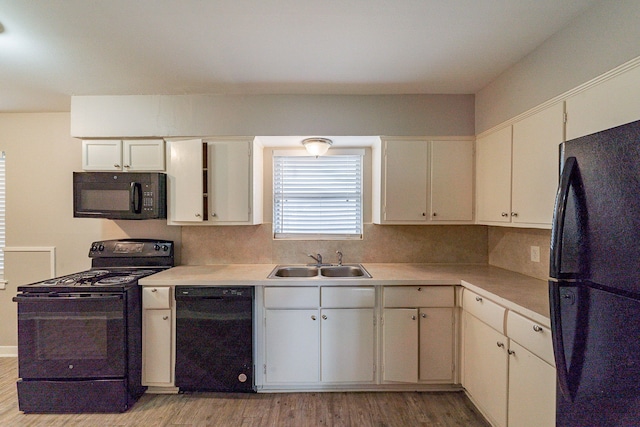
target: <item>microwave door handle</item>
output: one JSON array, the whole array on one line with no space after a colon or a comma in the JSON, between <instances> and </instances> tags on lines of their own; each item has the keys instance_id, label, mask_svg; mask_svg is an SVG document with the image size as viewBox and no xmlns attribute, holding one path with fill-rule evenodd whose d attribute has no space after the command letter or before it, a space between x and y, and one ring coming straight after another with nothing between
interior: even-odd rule
<instances>
[{"instance_id":1,"label":"microwave door handle","mask_svg":"<svg viewBox=\"0 0 640 427\"><path fill-rule=\"evenodd\" d=\"M130 194L131 208L133 212L137 214L141 213L142 209L142 187L141 183L135 182L131 182Z\"/></svg>"}]
</instances>

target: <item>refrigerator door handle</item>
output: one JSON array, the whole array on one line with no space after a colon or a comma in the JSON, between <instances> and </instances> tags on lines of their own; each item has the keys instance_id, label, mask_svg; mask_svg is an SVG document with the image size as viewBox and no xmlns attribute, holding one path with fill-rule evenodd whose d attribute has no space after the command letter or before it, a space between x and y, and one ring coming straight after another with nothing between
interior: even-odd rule
<instances>
[{"instance_id":1,"label":"refrigerator door handle","mask_svg":"<svg viewBox=\"0 0 640 427\"><path fill-rule=\"evenodd\" d=\"M562 245L567 202L572 181L577 165L576 157L568 157L565 162L561 177L558 191L556 197L553 220L551 243L550 270L550 276L554 278L560 278L561 271L562 251Z\"/></svg>"},{"instance_id":2,"label":"refrigerator door handle","mask_svg":"<svg viewBox=\"0 0 640 427\"><path fill-rule=\"evenodd\" d=\"M573 401L573 393L571 393L571 388L569 384L569 372L565 356L565 349L564 340L562 332L561 311L561 302L560 283L556 282L550 281L549 286L550 305L551 321L552 337L557 375L558 385L562 393L568 400Z\"/></svg>"}]
</instances>

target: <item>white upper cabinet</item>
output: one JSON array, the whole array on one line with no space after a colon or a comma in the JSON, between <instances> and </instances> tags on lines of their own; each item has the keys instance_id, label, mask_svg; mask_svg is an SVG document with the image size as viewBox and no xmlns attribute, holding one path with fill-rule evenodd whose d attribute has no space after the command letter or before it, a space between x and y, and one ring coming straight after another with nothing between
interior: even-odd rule
<instances>
[{"instance_id":1,"label":"white upper cabinet","mask_svg":"<svg viewBox=\"0 0 640 427\"><path fill-rule=\"evenodd\" d=\"M262 148L246 138L240 139L228 139L209 139L171 140L168 145L169 159L167 170L169 184L168 197L168 223L172 225L234 225L257 224L262 223Z\"/></svg>"},{"instance_id":2,"label":"white upper cabinet","mask_svg":"<svg viewBox=\"0 0 640 427\"><path fill-rule=\"evenodd\" d=\"M432 141L417 139L384 139L379 147L373 148L373 222L380 224L415 224L471 222L473 218L473 140L444 140Z\"/></svg>"},{"instance_id":3,"label":"white upper cabinet","mask_svg":"<svg viewBox=\"0 0 640 427\"><path fill-rule=\"evenodd\" d=\"M188 140L169 141L169 159L167 171L168 203L168 222L203 223L205 202L204 193L204 186L205 178L203 164L203 152L206 146L201 139L192 139Z\"/></svg>"},{"instance_id":4,"label":"white upper cabinet","mask_svg":"<svg viewBox=\"0 0 640 427\"><path fill-rule=\"evenodd\" d=\"M479 223L510 223L511 201L511 148L512 130L510 126L476 140L476 201L477 205L476 214Z\"/></svg>"},{"instance_id":5,"label":"white upper cabinet","mask_svg":"<svg viewBox=\"0 0 640 427\"><path fill-rule=\"evenodd\" d=\"M567 120L566 131L566 139L569 140L631 122L640 119L640 67L637 67L603 80L599 83L566 99Z\"/></svg>"},{"instance_id":6,"label":"white upper cabinet","mask_svg":"<svg viewBox=\"0 0 640 427\"><path fill-rule=\"evenodd\" d=\"M564 103L558 103L496 132L478 139L476 156L477 174L476 184L477 198L477 221L482 224L509 225L523 227L550 228L559 174L559 144L563 141L564 127Z\"/></svg>"},{"instance_id":7,"label":"white upper cabinet","mask_svg":"<svg viewBox=\"0 0 640 427\"><path fill-rule=\"evenodd\" d=\"M432 141L430 161L431 171L431 202L430 217L431 221L473 221L473 215L474 142L468 140Z\"/></svg>"},{"instance_id":8,"label":"white upper cabinet","mask_svg":"<svg viewBox=\"0 0 640 427\"><path fill-rule=\"evenodd\" d=\"M99 140L82 140L82 168L86 171L123 171L127 172L142 171L165 171L165 154L164 141L160 139L110 140L112 139L101 139Z\"/></svg>"}]
</instances>

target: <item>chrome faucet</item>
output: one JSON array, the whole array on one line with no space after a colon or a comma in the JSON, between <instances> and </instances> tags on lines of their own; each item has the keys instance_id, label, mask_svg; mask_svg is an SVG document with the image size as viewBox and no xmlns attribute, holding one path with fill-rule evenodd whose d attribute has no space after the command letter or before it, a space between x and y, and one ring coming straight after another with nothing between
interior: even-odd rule
<instances>
[{"instance_id":1,"label":"chrome faucet","mask_svg":"<svg viewBox=\"0 0 640 427\"><path fill-rule=\"evenodd\" d=\"M340 251L336 251L336 253L338 256L338 266L342 266L343 260L343 253Z\"/></svg>"},{"instance_id":2,"label":"chrome faucet","mask_svg":"<svg viewBox=\"0 0 640 427\"><path fill-rule=\"evenodd\" d=\"M313 254L308 254L308 256L315 260L317 264L317 265L319 268L322 264L322 256L319 252L315 257Z\"/></svg>"}]
</instances>

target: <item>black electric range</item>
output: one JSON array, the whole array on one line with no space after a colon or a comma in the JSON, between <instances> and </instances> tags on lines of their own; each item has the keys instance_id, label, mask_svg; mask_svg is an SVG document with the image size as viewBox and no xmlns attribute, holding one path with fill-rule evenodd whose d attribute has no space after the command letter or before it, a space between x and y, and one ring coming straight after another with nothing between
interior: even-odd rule
<instances>
[{"instance_id":1,"label":"black electric range","mask_svg":"<svg viewBox=\"0 0 640 427\"><path fill-rule=\"evenodd\" d=\"M19 378L17 385L19 408L26 413L124 412L147 390L141 385L142 367L142 335L141 292L137 279L172 267L174 262L174 246L172 241L144 239L122 239L93 242L88 255L92 260L92 269L18 287L18 294L14 299L18 304L18 334Z\"/></svg>"}]
</instances>

